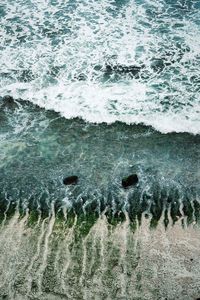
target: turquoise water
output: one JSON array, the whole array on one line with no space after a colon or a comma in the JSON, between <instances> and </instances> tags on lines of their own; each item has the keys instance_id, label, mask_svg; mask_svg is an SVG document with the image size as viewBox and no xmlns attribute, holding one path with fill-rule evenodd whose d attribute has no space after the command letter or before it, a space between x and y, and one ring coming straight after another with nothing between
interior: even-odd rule
<instances>
[{"instance_id":1,"label":"turquoise water","mask_svg":"<svg viewBox=\"0 0 200 300\"><path fill-rule=\"evenodd\" d=\"M187 214L189 223L198 221L200 164L199 159L199 103L199 9L197 1L113 1L109 0L97 1L34 1L1 1L0 93L1 101L0 155L1 159L1 214L13 213L17 207L23 215L28 210L48 215L53 205L57 211L67 211L77 214L95 213L97 217L106 212L109 219L119 215L124 220L126 212L134 223L144 212L156 225L165 210L169 213L174 222L182 215ZM122 187L122 178L136 172L139 179L138 185L127 190ZM79 180L77 186L63 186L63 177L77 174ZM6 102L4 95L11 95L17 102ZM164 224L170 223L167 215Z\"/></svg>"},{"instance_id":2,"label":"turquoise water","mask_svg":"<svg viewBox=\"0 0 200 300\"><path fill-rule=\"evenodd\" d=\"M184 133L178 133L162 134L149 127L123 124L118 122L110 125L104 124L90 124L78 119L69 120L52 111L47 111L20 99L10 106L1 107L1 148L0 152L1 160L1 175L0 179L2 211L15 209L17 204L21 212L25 213L26 209L42 212L46 217L54 204L57 211L65 209L78 215L95 213L98 218L103 212L112 218L122 213L122 220L127 212L131 220L140 219L143 212L155 220L159 220L164 210L171 211L171 216L174 221L185 212L189 222L198 221L199 197L200 193L199 186L200 167L199 162L200 152L199 147L200 141L199 137ZM135 186L125 190L122 186L122 178L132 174L137 174L140 182ZM63 178L72 175L77 175L79 180L77 185L67 186L63 185Z\"/></svg>"},{"instance_id":3,"label":"turquoise water","mask_svg":"<svg viewBox=\"0 0 200 300\"><path fill-rule=\"evenodd\" d=\"M164 300L198 300L200 274L199 255L200 241L199 228L200 206L200 99L199 95L200 81L199 73L200 61L200 5L198 1L146 0L135 1L97 0L5 1L0 2L0 299L15 300ZM122 186L122 179L132 174L138 174L138 183L126 189ZM72 175L78 176L78 184L65 186L62 179Z\"/></svg>"}]
</instances>

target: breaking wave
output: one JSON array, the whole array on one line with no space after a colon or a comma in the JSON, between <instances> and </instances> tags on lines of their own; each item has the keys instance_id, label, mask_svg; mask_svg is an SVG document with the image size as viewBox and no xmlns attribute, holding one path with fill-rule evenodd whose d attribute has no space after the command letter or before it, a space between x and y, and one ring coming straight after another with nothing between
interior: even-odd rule
<instances>
[{"instance_id":1,"label":"breaking wave","mask_svg":"<svg viewBox=\"0 0 200 300\"><path fill-rule=\"evenodd\" d=\"M73 1L52 0L47 2L17 0L14 4L9 1L2 1L0 7L0 17L2 28L0 35L0 96L9 94L16 98L26 99L47 109L53 109L66 118L80 117L87 121L96 123L121 121L130 124L137 124L141 123L152 126L161 132L188 132L194 134L200 134L200 98L199 94L200 82L199 72L200 64L200 57L199 53L200 45L200 5L195 1L136 0L132 1L91 0Z\"/></svg>"}]
</instances>

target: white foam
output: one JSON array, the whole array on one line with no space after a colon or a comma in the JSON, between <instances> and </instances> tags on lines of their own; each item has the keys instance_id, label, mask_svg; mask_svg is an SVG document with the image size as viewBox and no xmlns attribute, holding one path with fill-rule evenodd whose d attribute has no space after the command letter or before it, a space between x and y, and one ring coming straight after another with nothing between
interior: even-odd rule
<instances>
[{"instance_id":1,"label":"white foam","mask_svg":"<svg viewBox=\"0 0 200 300\"><path fill-rule=\"evenodd\" d=\"M110 122L121 121L131 125L141 123L152 126L163 133L172 132L187 132L195 134L200 134L200 97L198 91L198 74L199 70L198 61L199 37L198 15L196 11L191 10L188 18L184 17L178 18L169 12L170 6L163 1L144 1L140 5L135 0L119 6L110 0L96 1L58 1L53 5L37 0L34 5L21 0L17 0L15 4L3 3L7 14L2 21L3 28L1 36L0 64L5 75L0 78L0 95L10 94L15 97L31 101L47 109L53 109L66 118L80 117L89 122ZM105 66L106 61L118 64L132 65L142 63L146 64L146 78L135 79L123 78L118 81L105 81L101 70L96 70L95 66ZM173 64L160 73L154 73L150 67L152 59L159 58L164 54L169 55L169 60L174 60ZM21 82L20 74L25 71L31 79L29 82ZM176 38L182 48L190 47L190 52L182 51L181 61L179 55L180 50L176 44ZM74 80L80 73L87 76L85 81ZM6 31L6 26L10 26L10 32ZM177 22L182 26L176 28Z\"/></svg>"}]
</instances>

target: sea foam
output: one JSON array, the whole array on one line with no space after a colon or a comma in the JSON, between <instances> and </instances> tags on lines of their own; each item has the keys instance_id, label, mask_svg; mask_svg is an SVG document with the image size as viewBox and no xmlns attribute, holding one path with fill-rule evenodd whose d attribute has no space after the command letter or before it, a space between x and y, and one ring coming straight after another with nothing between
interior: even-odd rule
<instances>
[{"instance_id":1,"label":"sea foam","mask_svg":"<svg viewBox=\"0 0 200 300\"><path fill-rule=\"evenodd\" d=\"M122 2L107 0L99 1L62 1L42 2L38 0L34 2L17 0L14 5L7 2L3 2L0 14L2 27L1 35L0 62L1 67L0 78L0 96L9 94L16 98L20 98L36 103L42 107L56 111L66 118L80 117L87 121L97 123L104 122L109 123L120 121L129 124L137 124L141 123L152 126L163 133L172 132L188 132L194 134L200 134L200 101L199 90L200 86L199 73L200 62L199 55L200 44L199 23L200 14L195 1L185 4L161 1L128 1ZM135 78L125 74L110 74L106 76L106 65L127 66L143 66L140 74Z\"/></svg>"}]
</instances>

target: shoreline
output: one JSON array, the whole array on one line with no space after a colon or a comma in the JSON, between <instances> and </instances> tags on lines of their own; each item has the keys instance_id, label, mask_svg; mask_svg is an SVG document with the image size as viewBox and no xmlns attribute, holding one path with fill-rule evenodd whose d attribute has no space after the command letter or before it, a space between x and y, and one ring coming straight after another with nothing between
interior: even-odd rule
<instances>
[{"instance_id":1,"label":"shoreline","mask_svg":"<svg viewBox=\"0 0 200 300\"><path fill-rule=\"evenodd\" d=\"M0 296L4 299L36 299L40 298L49 300L74 299L103 299L154 300L165 299L171 300L178 299L190 300L198 298L200 291L199 285L200 275L199 251L200 243L200 234L199 225L182 226L182 219L173 226L164 227L161 220L156 229L149 229L149 221L144 218L134 233L128 220L115 226L109 225L105 217L99 218L90 228L88 232L84 234L80 224L76 218L69 228L56 222L54 215L48 220L40 220L32 227L27 226L27 215L19 221L16 214L0 231L0 237L2 242L0 246L1 260L0 266L1 270L1 285Z\"/></svg>"},{"instance_id":2,"label":"shoreline","mask_svg":"<svg viewBox=\"0 0 200 300\"><path fill-rule=\"evenodd\" d=\"M104 124L97 125L86 123L79 119L67 120L58 116L55 112L44 110L27 102L18 108L13 107L1 109L0 190L0 298L10 300L87 300L153 300L197 300L199 295L200 267L199 259L200 239L199 222L200 218L199 161L200 137L187 134L162 134L143 126L130 126L120 123L113 124L108 126ZM138 183L126 189L122 187L122 179L132 174L136 174ZM76 184L68 185L63 184L64 178L75 174Z\"/></svg>"}]
</instances>

